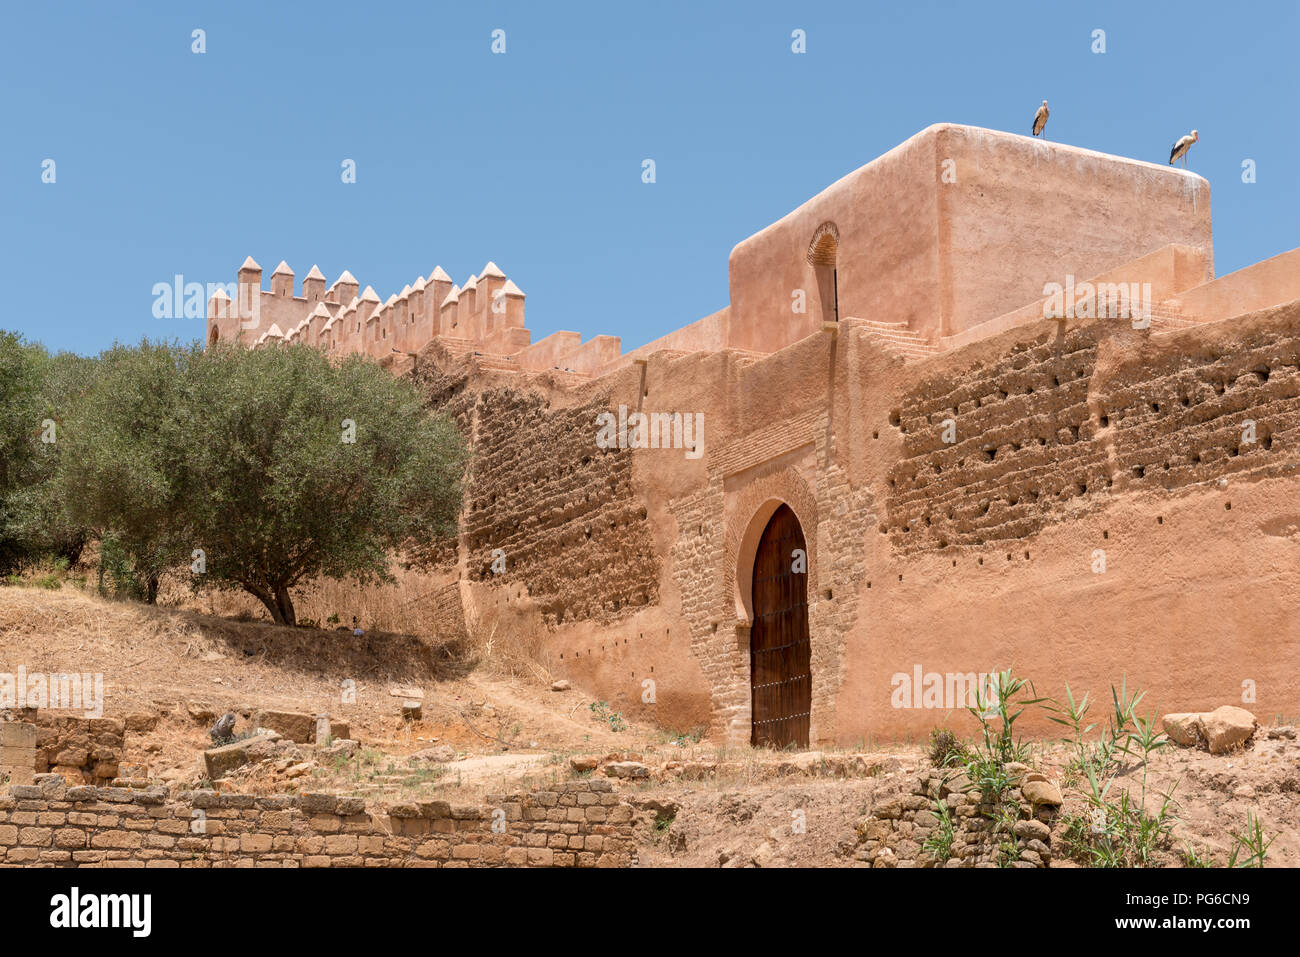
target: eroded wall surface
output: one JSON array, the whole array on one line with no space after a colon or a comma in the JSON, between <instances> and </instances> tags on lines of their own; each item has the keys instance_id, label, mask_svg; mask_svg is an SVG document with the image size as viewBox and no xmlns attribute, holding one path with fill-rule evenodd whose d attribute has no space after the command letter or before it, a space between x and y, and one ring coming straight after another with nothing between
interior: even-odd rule
<instances>
[{"instance_id":1,"label":"eroded wall surface","mask_svg":"<svg viewBox=\"0 0 1300 957\"><path fill-rule=\"evenodd\" d=\"M905 364L852 321L761 359L741 353L659 354L640 366L580 386L551 377L513 378L505 393L490 373L465 372L464 392L478 403L476 442L485 454L460 551L466 560L465 607L496 606L511 626L540 628L549 668L625 712L677 731L702 726L718 740L747 741L749 734L749 579L756 540L777 504L791 505L807 537L814 742L846 744L919 736L937 724L964 725L963 680L1009 666L1033 679L1039 694L1084 693L1108 702L1111 683L1147 690L1146 706L1164 712L1242 703L1264 717L1300 711L1297 552L1300 547L1300 302L1174 333L1132 328L1127 319L1032 323L925 362ZM704 452L693 459L681 448L596 451L595 413L620 406L704 414ZM492 546L521 557L503 576L489 572ZM588 545L587 528L614 522L609 539ZM1027 731L1050 729L1042 719L1030 719Z\"/></svg>"}]
</instances>

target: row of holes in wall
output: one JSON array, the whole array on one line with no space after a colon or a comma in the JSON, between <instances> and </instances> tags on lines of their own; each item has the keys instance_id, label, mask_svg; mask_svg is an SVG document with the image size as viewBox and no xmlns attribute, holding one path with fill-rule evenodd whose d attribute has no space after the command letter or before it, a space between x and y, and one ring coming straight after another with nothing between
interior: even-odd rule
<instances>
[{"instance_id":1,"label":"row of holes in wall","mask_svg":"<svg viewBox=\"0 0 1300 957\"><path fill-rule=\"evenodd\" d=\"M665 628L665 640L670 639L671 628ZM594 649L590 648L586 651L589 658L594 656ZM630 639L624 638L621 643L624 647L630 643ZM581 651L574 651L573 656L576 659L581 657ZM602 653L606 650L606 645L603 644L599 646ZM559 656L560 660L565 660L565 653L561 652ZM638 640L644 639L644 632L638 634ZM616 639L612 644L616 647L620 644ZM654 674L654 667L651 665L649 673Z\"/></svg>"}]
</instances>

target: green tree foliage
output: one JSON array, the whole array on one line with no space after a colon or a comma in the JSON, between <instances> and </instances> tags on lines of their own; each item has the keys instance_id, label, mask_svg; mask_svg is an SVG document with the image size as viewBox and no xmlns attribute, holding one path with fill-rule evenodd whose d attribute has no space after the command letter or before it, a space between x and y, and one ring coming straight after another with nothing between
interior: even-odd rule
<instances>
[{"instance_id":1,"label":"green tree foliage","mask_svg":"<svg viewBox=\"0 0 1300 957\"><path fill-rule=\"evenodd\" d=\"M389 555L406 542L454 533L459 509L466 452L459 432L447 418L427 414L418 391L408 382L397 379L370 360L353 355L337 363L307 345L251 350L234 347L211 349L197 367L196 406L186 459L194 542L206 555L206 581L221 587L242 588L260 599L277 623L294 623L290 588L301 579L321 576L373 582L390 580Z\"/></svg>"},{"instance_id":2,"label":"green tree foliage","mask_svg":"<svg viewBox=\"0 0 1300 957\"><path fill-rule=\"evenodd\" d=\"M128 558L143 582L146 601L154 598L163 569L190 564L193 585L245 590L261 600L277 623L295 623L290 589L302 579L323 576L372 582L390 580L389 555L407 542L454 533L466 453L459 433L448 419L428 415L415 388L359 356L335 363L319 351L302 345L251 350L223 347L208 350L147 342L136 348L118 347L101 357L99 376L76 403L61 437L60 487L70 515L106 536Z\"/></svg>"},{"instance_id":3,"label":"green tree foliage","mask_svg":"<svg viewBox=\"0 0 1300 957\"><path fill-rule=\"evenodd\" d=\"M33 347L40 381L38 403L39 433L44 440L36 444L36 455L24 483L10 495L10 531L28 558L48 556L75 564L94 532L74 519L66 508L59 477L60 451L65 446L60 443L72 407L97 379L100 365L97 359L64 352L49 356L39 347Z\"/></svg>"},{"instance_id":4,"label":"green tree foliage","mask_svg":"<svg viewBox=\"0 0 1300 957\"><path fill-rule=\"evenodd\" d=\"M24 533L30 519L23 497L41 477L49 446L40 442L43 421L47 418L42 399L43 365L48 358L40 347L24 343L19 336L0 331L0 570L6 571L27 556L28 546Z\"/></svg>"},{"instance_id":5,"label":"green tree foliage","mask_svg":"<svg viewBox=\"0 0 1300 957\"><path fill-rule=\"evenodd\" d=\"M137 347L116 346L100 356L98 377L73 403L59 439L58 493L72 521L93 528L100 538L112 540L132 564L140 595L149 603L155 601L161 574L181 560L191 539L190 491L185 485L187 458L194 443L194 381L196 362L203 357L198 347L145 342Z\"/></svg>"}]
</instances>

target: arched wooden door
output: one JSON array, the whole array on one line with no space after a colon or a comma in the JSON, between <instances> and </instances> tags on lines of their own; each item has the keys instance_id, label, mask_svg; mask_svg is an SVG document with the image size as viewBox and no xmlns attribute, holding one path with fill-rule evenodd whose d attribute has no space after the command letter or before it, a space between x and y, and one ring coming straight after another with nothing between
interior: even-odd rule
<instances>
[{"instance_id":1,"label":"arched wooden door","mask_svg":"<svg viewBox=\"0 0 1300 957\"><path fill-rule=\"evenodd\" d=\"M807 563L805 539L796 515L784 504L771 517L760 539L754 563L752 595L751 666L752 722L751 745L775 747L808 747L811 703L810 646L807 597Z\"/></svg>"}]
</instances>

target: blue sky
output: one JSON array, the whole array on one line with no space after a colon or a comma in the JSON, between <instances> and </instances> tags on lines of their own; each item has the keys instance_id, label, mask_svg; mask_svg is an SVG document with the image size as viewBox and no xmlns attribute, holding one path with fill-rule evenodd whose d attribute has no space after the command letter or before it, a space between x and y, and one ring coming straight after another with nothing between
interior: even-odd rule
<instances>
[{"instance_id":1,"label":"blue sky","mask_svg":"<svg viewBox=\"0 0 1300 957\"><path fill-rule=\"evenodd\" d=\"M1040 100L1050 100L1052 140L1162 162L1174 140L1195 126L1201 133L1189 165L1211 182L1218 274L1300 245L1298 3L709 3L151 3L113 2L9 4L0 69L0 241L9 287L1 326L56 348L92 354L118 340L202 337L202 320L154 319L152 287L180 272L188 282L227 282L250 253L269 272L285 258L301 279L316 262L331 282L345 267L385 298L439 263L460 283L491 258L524 289L534 341L558 329L620 335L627 350L725 306L730 248L839 178L934 122L950 121L1024 133ZM791 31L806 30L807 53L791 53ZM491 53L491 32L506 30L506 54ZM640 181L644 158L656 160L657 183ZM190 52L195 28L206 30L206 54ZM341 162L357 163L357 183L341 183ZM1257 163L1257 183L1241 183L1241 163ZM1106 53L1090 52L1095 28L1106 31ZM40 182L46 158L56 161L56 183Z\"/></svg>"}]
</instances>

